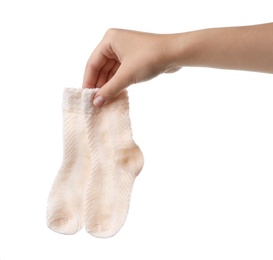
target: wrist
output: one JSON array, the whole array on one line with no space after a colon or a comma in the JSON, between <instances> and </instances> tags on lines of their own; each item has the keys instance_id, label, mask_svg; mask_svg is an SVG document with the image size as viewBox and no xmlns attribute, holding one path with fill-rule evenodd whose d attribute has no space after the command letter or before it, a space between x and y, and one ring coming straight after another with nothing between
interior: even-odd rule
<instances>
[{"instance_id":1,"label":"wrist","mask_svg":"<svg viewBox=\"0 0 273 260\"><path fill-rule=\"evenodd\" d=\"M178 66L182 67L193 66L198 66L199 64L198 60L200 56L200 54L202 50L202 41L203 41L201 37L202 35L201 31L196 31L192 32L180 33L171 35L172 48L171 57L170 55L172 62L172 66L178 67Z\"/></svg>"},{"instance_id":2,"label":"wrist","mask_svg":"<svg viewBox=\"0 0 273 260\"><path fill-rule=\"evenodd\" d=\"M191 32L186 32L188 33L181 33L165 35L166 39L165 49L167 50L165 54L164 60L166 64L167 71L176 71L178 67L179 68L189 66L195 66L197 53L199 48L198 43L199 42L197 38L196 37L195 33Z\"/></svg>"}]
</instances>

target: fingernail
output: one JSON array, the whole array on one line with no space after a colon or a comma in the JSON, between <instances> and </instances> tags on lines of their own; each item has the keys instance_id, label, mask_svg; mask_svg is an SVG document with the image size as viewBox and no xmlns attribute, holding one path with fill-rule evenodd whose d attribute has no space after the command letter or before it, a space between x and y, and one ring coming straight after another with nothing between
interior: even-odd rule
<instances>
[{"instance_id":1,"label":"fingernail","mask_svg":"<svg viewBox=\"0 0 273 260\"><path fill-rule=\"evenodd\" d=\"M105 101L103 97L101 96L97 96L93 101L93 105L97 107L100 107L104 105Z\"/></svg>"}]
</instances>

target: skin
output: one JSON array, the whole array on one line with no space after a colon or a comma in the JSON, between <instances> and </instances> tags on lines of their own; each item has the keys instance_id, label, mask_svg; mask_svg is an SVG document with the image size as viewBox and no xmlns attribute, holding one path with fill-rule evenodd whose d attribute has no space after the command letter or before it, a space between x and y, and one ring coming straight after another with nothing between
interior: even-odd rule
<instances>
[{"instance_id":1,"label":"skin","mask_svg":"<svg viewBox=\"0 0 273 260\"><path fill-rule=\"evenodd\" d=\"M109 29L99 44L95 49L88 60L85 70L83 82L83 88L100 88L93 100L94 105L100 107L117 95L125 88L133 84L149 80L163 73L175 72L184 67L206 67L226 69L251 71L269 73L273 73L273 23L248 26L219 28L213 28L174 34L157 34L118 29Z\"/></svg>"}]
</instances>

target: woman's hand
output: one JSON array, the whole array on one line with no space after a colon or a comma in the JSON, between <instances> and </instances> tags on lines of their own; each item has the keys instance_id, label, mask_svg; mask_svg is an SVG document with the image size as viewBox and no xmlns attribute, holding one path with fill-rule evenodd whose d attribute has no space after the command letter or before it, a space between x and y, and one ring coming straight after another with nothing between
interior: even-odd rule
<instances>
[{"instance_id":1,"label":"woman's hand","mask_svg":"<svg viewBox=\"0 0 273 260\"><path fill-rule=\"evenodd\" d=\"M93 101L95 106L101 106L106 102L119 93L123 89L130 85L148 80L162 73L176 71L181 67L172 65L172 54L174 49L170 40L171 35L145 33L141 32L117 29L109 29L106 33L102 40L91 55L87 63L84 76L83 84L83 88L100 88Z\"/></svg>"}]
</instances>

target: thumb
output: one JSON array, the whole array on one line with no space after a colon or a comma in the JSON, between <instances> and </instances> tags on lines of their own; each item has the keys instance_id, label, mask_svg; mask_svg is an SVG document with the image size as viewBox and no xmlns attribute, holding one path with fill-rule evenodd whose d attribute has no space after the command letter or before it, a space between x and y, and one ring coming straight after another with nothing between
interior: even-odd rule
<instances>
[{"instance_id":1,"label":"thumb","mask_svg":"<svg viewBox=\"0 0 273 260\"><path fill-rule=\"evenodd\" d=\"M118 95L121 91L127 87L132 84L132 81L128 79L128 72L124 71L122 67L120 67L112 78L99 89L95 95L93 99L93 105L97 107L102 107L105 103L109 101Z\"/></svg>"}]
</instances>

